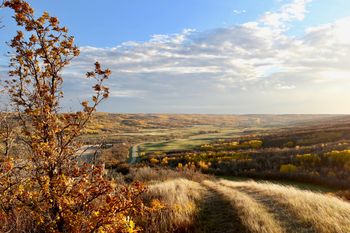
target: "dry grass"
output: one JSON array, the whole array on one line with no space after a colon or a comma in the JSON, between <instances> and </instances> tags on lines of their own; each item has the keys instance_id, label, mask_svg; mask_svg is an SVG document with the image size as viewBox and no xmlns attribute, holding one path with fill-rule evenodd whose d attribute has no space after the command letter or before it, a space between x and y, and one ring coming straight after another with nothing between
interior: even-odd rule
<instances>
[{"instance_id":1,"label":"dry grass","mask_svg":"<svg viewBox=\"0 0 350 233\"><path fill-rule=\"evenodd\" d=\"M231 189L217 183L210 181L204 181L203 184L210 188L214 190L225 197L226 199L230 201L233 211L237 212L242 222L250 232L259 233L278 233L285 232L273 215L267 211L265 207L247 195L243 193L233 189Z\"/></svg>"},{"instance_id":2,"label":"dry grass","mask_svg":"<svg viewBox=\"0 0 350 233\"><path fill-rule=\"evenodd\" d=\"M283 186L270 183L258 183L253 181L245 182L234 182L221 180L219 184L235 188L242 187L248 190L258 192L262 195L267 196L280 203L286 206L287 209L300 219L306 223L311 224L316 231L322 233L346 233L350 232L350 204L335 197L313 192L300 190L290 186Z\"/></svg>"},{"instance_id":3,"label":"dry grass","mask_svg":"<svg viewBox=\"0 0 350 233\"><path fill-rule=\"evenodd\" d=\"M145 232L190 232L196 215L198 210L197 204L203 197L204 189L198 182L182 179L178 179L170 180L149 186L149 189L144 198L147 204L155 200L161 201L166 206L162 210L156 213L152 217L152 222L147 222L145 226L144 225Z\"/></svg>"},{"instance_id":4,"label":"dry grass","mask_svg":"<svg viewBox=\"0 0 350 233\"><path fill-rule=\"evenodd\" d=\"M134 180L141 181L148 184L155 184L169 180L173 180L178 178L182 178L199 182L205 179L208 179L208 176L198 172L188 169L180 171L164 168L153 168L147 166L143 167L131 168L131 174L128 176Z\"/></svg>"},{"instance_id":5,"label":"dry grass","mask_svg":"<svg viewBox=\"0 0 350 233\"><path fill-rule=\"evenodd\" d=\"M169 169L157 169L149 167L144 167L132 168L130 176L135 180L144 182L152 184L162 182L179 177L178 173Z\"/></svg>"},{"instance_id":6,"label":"dry grass","mask_svg":"<svg viewBox=\"0 0 350 233\"><path fill-rule=\"evenodd\" d=\"M230 232L275 233L291 232L350 233L350 203L329 195L300 190L291 186L285 186L269 183L259 183L252 181L238 182L223 180L210 180L201 175L196 181L190 180L198 175L180 173L172 170L167 170L145 167L136 169L132 174L149 184L149 189L144 196L145 203L151 205L156 199L165 206L159 211L152 213L149 219L139 220L137 224L143 227L145 232L220 232L222 231L211 231L218 229ZM225 218L220 217L220 212L225 213ZM214 207L211 202L216 203Z\"/></svg>"}]
</instances>

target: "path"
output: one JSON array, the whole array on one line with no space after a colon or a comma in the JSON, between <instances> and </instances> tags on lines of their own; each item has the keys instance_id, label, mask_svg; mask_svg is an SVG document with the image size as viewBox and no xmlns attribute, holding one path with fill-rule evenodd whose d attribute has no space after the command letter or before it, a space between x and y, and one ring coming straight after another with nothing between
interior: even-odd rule
<instances>
[{"instance_id":1,"label":"path","mask_svg":"<svg viewBox=\"0 0 350 233\"><path fill-rule=\"evenodd\" d=\"M230 233L248 233L248 232L244 225L240 221L239 217L231 207L229 201L213 189L207 188L207 191L199 207L199 211L196 224L195 222L195 233L223 233L221 232Z\"/></svg>"},{"instance_id":2,"label":"path","mask_svg":"<svg viewBox=\"0 0 350 233\"><path fill-rule=\"evenodd\" d=\"M270 197L266 196L259 192L251 190L247 188L241 187L240 187L236 189L247 194L258 202L262 204L270 211L281 224L287 232L308 233L316 233L314 229L313 229L311 225L307 225L301 221L298 217L294 216L288 208Z\"/></svg>"},{"instance_id":3,"label":"path","mask_svg":"<svg viewBox=\"0 0 350 233\"><path fill-rule=\"evenodd\" d=\"M305 224L290 212L287 207L277 202L272 197L245 187L235 187L216 182L212 185L208 185L203 181L203 187L205 187L207 191L200 205L196 223L195 224L195 233L207 233L211 232L216 233L222 232L229 233L246 233L250 232L259 233L266 233L268 228L263 224L268 224L280 226L280 230L276 230L276 232L291 233L316 233L312 225ZM247 199L251 199L252 204L260 205L265 213L265 217L260 222L260 219L256 220L262 226L255 229L247 224L254 222L254 219L246 221L244 218L242 219L242 209L232 205L232 197L236 195L246 195ZM247 203L242 203L242 208L248 208L248 212L251 211L252 215L247 214L247 209L243 211L248 216L254 216L254 212L259 211L259 210L253 208L249 209L250 205L248 201ZM231 189L232 196L228 195ZM261 216L255 215L259 218Z\"/></svg>"},{"instance_id":4,"label":"path","mask_svg":"<svg viewBox=\"0 0 350 233\"><path fill-rule=\"evenodd\" d=\"M137 161L138 156L139 158L139 145L141 144L137 144L131 147L131 149L129 159L130 157L129 163L132 164L136 163Z\"/></svg>"}]
</instances>

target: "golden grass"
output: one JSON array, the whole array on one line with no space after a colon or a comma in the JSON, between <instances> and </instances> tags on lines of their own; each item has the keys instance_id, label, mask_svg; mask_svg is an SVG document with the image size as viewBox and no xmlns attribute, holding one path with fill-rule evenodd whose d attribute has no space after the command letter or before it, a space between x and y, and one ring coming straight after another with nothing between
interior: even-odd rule
<instances>
[{"instance_id":1,"label":"golden grass","mask_svg":"<svg viewBox=\"0 0 350 233\"><path fill-rule=\"evenodd\" d=\"M145 166L144 167L132 168L131 167L131 172L130 177L134 180L141 181L150 185L152 184L156 184L170 180L175 180L173 179L181 178L185 179L199 182L205 179L208 179L208 176L198 172L188 169L180 171L164 168L158 169L160 168L153 168Z\"/></svg>"},{"instance_id":2,"label":"golden grass","mask_svg":"<svg viewBox=\"0 0 350 233\"><path fill-rule=\"evenodd\" d=\"M350 204L336 197L314 192L300 190L291 186L285 186L269 183L258 183L253 181L239 182L223 180L214 180L202 179L197 182L182 178L171 179L173 173L163 177L169 179L164 181L158 177L152 169L148 168L141 171L140 175L148 178L157 177L156 183L149 182L149 189L144 196L145 202L149 204L157 200L164 204L162 210L153 214L148 222L138 223L147 232L200 232L196 227L206 223L205 218L199 218L201 213L210 216L221 208L223 212L227 214L232 212L232 216L225 218L224 222L220 221L220 217L213 219L212 225L218 224L218 230L223 223L231 221L235 224L223 224L229 228L237 228L255 233L309 232L332 233L350 233ZM228 203L220 207L211 207L203 212L203 206L208 207L208 203L215 199L219 203ZM229 231L234 229L225 229Z\"/></svg>"},{"instance_id":3,"label":"golden grass","mask_svg":"<svg viewBox=\"0 0 350 233\"><path fill-rule=\"evenodd\" d=\"M316 231L322 233L350 233L350 204L338 198L322 194L309 191L303 191L290 186L285 186L269 183L258 183L253 181L245 182L236 182L221 180L219 184L234 188L242 187L248 190L255 191L262 195L267 196L284 205L297 217L307 223L311 224Z\"/></svg>"},{"instance_id":4,"label":"golden grass","mask_svg":"<svg viewBox=\"0 0 350 233\"><path fill-rule=\"evenodd\" d=\"M185 179L180 178L159 183L149 186L149 189L144 198L148 202L152 202L152 200L158 200L165 204L165 208L161 211L157 213L157 216L152 217L156 219L156 223L152 225L148 224L146 227L146 232L170 232L182 230L183 232L192 226L195 217L198 210L197 202L202 199L205 190L199 183Z\"/></svg>"},{"instance_id":5,"label":"golden grass","mask_svg":"<svg viewBox=\"0 0 350 233\"><path fill-rule=\"evenodd\" d=\"M232 211L236 211L241 221L251 232L258 233L278 233L285 232L278 222L271 213L269 213L265 207L247 195L243 193L236 190L232 189L208 180L203 182L204 185L214 190L224 197L225 199L229 200L232 206Z\"/></svg>"}]
</instances>

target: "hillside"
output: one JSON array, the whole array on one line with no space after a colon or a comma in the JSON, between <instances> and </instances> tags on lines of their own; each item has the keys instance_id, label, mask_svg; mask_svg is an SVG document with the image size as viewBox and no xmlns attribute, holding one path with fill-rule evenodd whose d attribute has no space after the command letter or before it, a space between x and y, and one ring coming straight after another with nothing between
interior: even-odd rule
<instances>
[{"instance_id":1,"label":"hillside","mask_svg":"<svg viewBox=\"0 0 350 233\"><path fill-rule=\"evenodd\" d=\"M224 115L202 114L124 114L104 113L100 112L95 114L86 132L87 134L126 133L133 133L142 132L146 130L158 129L168 129L192 127L194 126L201 125L220 127L234 127L239 128L262 127L279 127L295 125L302 123L311 123L317 121L328 120L334 118L341 118L341 115L295 115Z\"/></svg>"},{"instance_id":2,"label":"hillside","mask_svg":"<svg viewBox=\"0 0 350 233\"><path fill-rule=\"evenodd\" d=\"M302 190L289 186L284 186L265 182L261 183L252 181L240 182L222 180L204 179L195 181L181 178L179 179L172 179L150 185L149 190L146 195L147 200L159 200L165 203L161 212L156 216L161 224L148 227L145 232L224 232L246 232L263 233L302 232L307 233L311 232L328 233L346 233L350 231L350 204L335 197L325 194Z\"/></svg>"}]
</instances>

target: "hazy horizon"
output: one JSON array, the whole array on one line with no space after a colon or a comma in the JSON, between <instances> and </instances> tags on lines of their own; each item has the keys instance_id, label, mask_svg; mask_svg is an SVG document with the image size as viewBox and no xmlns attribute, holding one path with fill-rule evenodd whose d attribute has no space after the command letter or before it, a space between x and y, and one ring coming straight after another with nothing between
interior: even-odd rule
<instances>
[{"instance_id":1,"label":"hazy horizon","mask_svg":"<svg viewBox=\"0 0 350 233\"><path fill-rule=\"evenodd\" d=\"M124 112L98 111L95 113L100 113L105 114L103 113L110 114L125 114L136 115L138 114L143 115L141 114L148 115L207 115L228 116L278 116L282 116L286 115L286 116L290 115L303 116L350 116L350 114L346 114L346 113L342 114L330 113L198 113L192 112L194 113L188 112L190 113L176 112Z\"/></svg>"}]
</instances>

